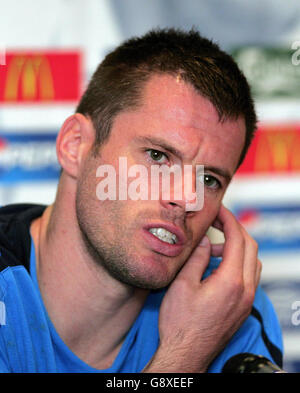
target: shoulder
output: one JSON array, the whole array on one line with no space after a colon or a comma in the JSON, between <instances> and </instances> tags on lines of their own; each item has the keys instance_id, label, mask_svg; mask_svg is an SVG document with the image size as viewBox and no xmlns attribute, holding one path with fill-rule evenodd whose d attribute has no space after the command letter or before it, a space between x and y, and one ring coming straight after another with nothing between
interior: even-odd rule
<instances>
[{"instance_id":1,"label":"shoulder","mask_svg":"<svg viewBox=\"0 0 300 393\"><path fill-rule=\"evenodd\" d=\"M281 328L275 311L273 306L269 298L260 285L257 289L255 298L250 316L254 320L257 325L258 322L260 336L267 350L271 356L274 362L281 367L283 362L282 358L283 356L283 345Z\"/></svg>"},{"instance_id":2,"label":"shoulder","mask_svg":"<svg viewBox=\"0 0 300 393\"><path fill-rule=\"evenodd\" d=\"M23 204L16 204L14 205L10 205L0 208L0 271L4 270L6 267L11 266L24 265L28 271L29 266L30 250L31 241L30 236L30 225L33 220L41 215L46 207L41 205Z\"/></svg>"},{"instance_id":3,"label":"shoulder","mask_svg":"<svg viewBox=\"0 0 300 393\"><path fill-rule=\"evenodd\" d=\"M232 338L223 351L215 360L211 366L209 372L221 372L226 361L231 357L240 353L246 352L265 356L280 367L282 367L283 349L282 334L278 319L272 304L267 295L262 288L258 286L250 315L244 322ZM211 258L209 265L202 279L208 276L218 267L221 262L221 258Z\"/></svg>"},{"instance_id":4,"label":"shoulder","mask_svg":"<svg viewBox=\"0 0 300 393\"><path fill-rule=\"evenodd\" d=\"M214 361L207 372L215 373L221 372L227 360L236 355L242 353L251 353L257 355L261 355L269 359L271 362L276 364L280 367L282 367L283 359L283 346L281 330L277 317L271 302L266 294L259 285L257 290L251 313L231 339L225 348Z\"/></svg>"}]
</instances>

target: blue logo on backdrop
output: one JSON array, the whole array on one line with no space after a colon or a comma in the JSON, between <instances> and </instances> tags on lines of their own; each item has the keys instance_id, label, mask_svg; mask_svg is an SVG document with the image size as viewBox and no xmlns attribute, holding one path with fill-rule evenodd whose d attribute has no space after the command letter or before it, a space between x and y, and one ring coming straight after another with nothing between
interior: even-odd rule
<instances>
[{"instance_id":1,"label":"blue logo on backdrop","mask_svg":"<svg viewBox=\"0 0 300 393\"><path fill-rule=\"evenodd\" d=\"M57 160L56 151L56 132L41 133L8 133L0 135L0 184L9 185L13 183L31 181L42 181L57 180L60 172L60 167Z\"/></svg>"},{"instance_id":2,"label":"blue logo on backdrop","mask_svg":"<svg viewBox=\"0 0 300 393\"><path fill-rule=\"evenodd\" d=\"M265 291L270 299L276 311L277 316L279 320L283 332L292 332L299 333L300 338L300 279L284 278L286 279L274 279L266 282L262 282L261 286Z\"/></svg>"},{"instance_id":3,"label":"blue logo on backdrop","mask_svg":"<svg viewBox=\"0 0 300 393\"><path fill-rule=\"evenodd\" d=\"M257 206L237 206L232 210L238 219L248 232L258 243L260 251L287 251L300 250L300 205Z\"/></svg>"}]
</instances>

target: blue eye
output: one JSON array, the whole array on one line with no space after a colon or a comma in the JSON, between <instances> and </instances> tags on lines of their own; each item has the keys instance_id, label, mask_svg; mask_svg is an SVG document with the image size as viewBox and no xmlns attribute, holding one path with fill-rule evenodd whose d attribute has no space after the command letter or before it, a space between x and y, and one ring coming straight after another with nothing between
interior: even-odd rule
<instances>
[{"instance_id":1,"label":"blue eye","mask_svg":"<svg viewBox=\"0 0 300 393\"><path fill-rule=\"evenodd\" d=\"M147 152L147 153L152 160L158 163L164 163L168 158L166 154L160 151L152 149L148 149Z\"/></svg>"}]
</instances>

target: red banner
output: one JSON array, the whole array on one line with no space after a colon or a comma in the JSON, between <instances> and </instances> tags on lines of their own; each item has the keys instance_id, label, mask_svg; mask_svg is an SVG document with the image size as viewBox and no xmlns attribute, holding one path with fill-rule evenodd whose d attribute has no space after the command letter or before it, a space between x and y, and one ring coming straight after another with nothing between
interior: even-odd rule
<instances>
[{"instance_id":1,"label":"red banner","mask_svg":"<svg viewBox=\"0 0 300 393\"><path fill-rule=\"evenodd\" d=\"M263 125L257 130L256 135L250 147L247 156L236 174L258 174L269 173L274 174L300 172L300 124L281 124L277 125Z\"/></svg>"},{"instance_id":2,"label":"red banner","mask_svg":"<svg viewBox=\"0 0 300 393\"><path fill-rule=\"evenodd\" d=\"M22 103L29 102L34 103L64 101L77 101L80 96L81 80L81 57L79 52L43 51L22 51L18 52L6 52L6 64L0 67L0 102L11 103Z\"/></svg>"}]
</instances>

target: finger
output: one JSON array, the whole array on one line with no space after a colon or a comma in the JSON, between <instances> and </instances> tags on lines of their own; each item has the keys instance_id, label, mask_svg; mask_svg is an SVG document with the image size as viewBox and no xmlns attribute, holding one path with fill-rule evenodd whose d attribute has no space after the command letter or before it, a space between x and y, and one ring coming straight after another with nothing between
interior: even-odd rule
<instances>
[{"instance_id":1,"label":"finger","mask_svg":"<svg viewBox=\"0 0 300 393\"><path fill-rule=\"evenodd\" d=\"M262 264L260 260L258 258L257 263L256 273L255 280L255 287L257 288L258 284L259 285L262 269Z\"/></svg>"},{"instance_id":2,"label":"finger","mask_svg":"<svg viewBox=\"0 0 300 393\"><path fill-rule=\"evenodd\" d=\"M245 229L241 226L241 230L245 239L245 247L244 270L244 278L245 288L249 288L250 291L256 288L256 284L258 265L258 248L257 244L251 236L247 233Z\"/></svg>"},{"instance_id":3,"label":"finger","mask_svg":"<svg viewBox=\"0 0 300 393\"><path fill-rule=\"evenodd\" d=\"M204 236L191 255L179 273L177 277L179 277L194 281L199 283L209 263L211 252L211 246L209 238L206 236Z\"/></svg>"},{"instance_id":4,"label":"finger","mask_svg":"<svg viewBox=\"0 0 300 393\"><path fill-rule=\"evenodd\" d=\"M221 227L224 234L225 240L223 251L223 261L219 268L221 274L228 274L228 278L233 277L243 279L244 262L245 252L245 239L240 224L231 212L226 208L222 205L217 216L215 221L214 226L217 225L219 230Z\"/></svg>"}]
</instances>

